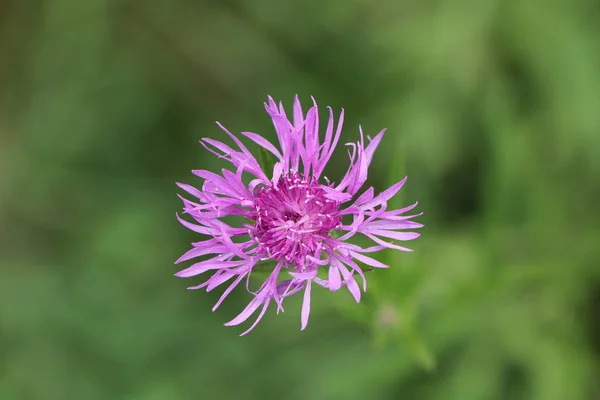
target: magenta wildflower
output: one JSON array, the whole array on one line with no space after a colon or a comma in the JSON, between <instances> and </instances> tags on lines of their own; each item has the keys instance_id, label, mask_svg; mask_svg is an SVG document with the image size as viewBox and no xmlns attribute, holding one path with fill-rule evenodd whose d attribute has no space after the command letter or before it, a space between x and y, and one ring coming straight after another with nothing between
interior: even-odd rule
<instances>
[{"instance_id":1,"label":"magenta wildflower","mask_svg":"<svg viewBox=\"0 0 600 400\"><path fill-rule=\"evenodd\" d=\"M246 288L254 297L243 311L225 326L237 325L245 321L261 307L258 317L245 334L254 328L273 301L279 311L283 311L283 299L304 290L300 329L307 327L313 283L335 292L345 286L358 303L362 294L356 276L362 279L362 290L366 292L366 280L359 262L375 268L389 267L367 255L385 248L412 251L394 242L416 239L420 234L403 230L423 227L410 219L422 214L402 215L415 208L417 204L396 210L387 210L387 201L401 189L406 178L375 196L372 186L352 201L365 182L373 155L384 134L384 129L366 144L360 127L360 141L349 144L350 167L338 185L321 176L340 138L343 121L343 109L335 129L333 111L328 106L329 118L323 141L319 139L319 117L316 103L304 114L297 96L294 101L292 122L287 117L282 104L269 97L265 107L272 120L278 137L280 149L256 133L244 132L240 133L276 157L272 170L264 171L257 160L238 138L221 125L216 123L235 142L236 148L206 137L200 142L207 150L233 164L234 172L223 168L222 176L206 170L191 171L204 180L201 190L178 182L179 187L195 198L193 202L182 197L185 215L189 213L195 224L176 216L184 226L208 238L193 245L176 263L207 255L211 256L177 273L178 277L189 277L205 273L212 275L207 281L190 289L206 288L207 292L229 281L229 285L215 305L213 312L244 279ZM250 275L260 263L272 262L272 272L256 292L250 290L248 282ZM370 247L363 248L346 241L356 234L362 234L375 243ZM243 216L248 222L235 227L223 222L221 217ZM326 280L317 276L319 269L326 271ZM251 177L247 185L242 178L245 173ZM352 220L347 223L342 222L344 215Z\"/></svg>"}]
</instances>

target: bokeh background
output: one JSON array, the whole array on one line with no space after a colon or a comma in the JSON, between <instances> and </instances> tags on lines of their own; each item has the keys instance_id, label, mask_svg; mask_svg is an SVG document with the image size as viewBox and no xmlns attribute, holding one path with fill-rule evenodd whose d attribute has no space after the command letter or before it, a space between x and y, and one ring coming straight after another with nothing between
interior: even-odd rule
<instances>
[{"instance_id":1,"label":"bokeh background","mask_svg":"<svg viewBox=\"0 0 600 400\"><path fill-rule=\"evenodd\" d=\"M600 23L600 2L589 0L380 0L376 1L160 0L4 0L0 10L0 400L100 399L151 400L206 399L512 399L555 400L600 399ZM388 132L373 164L368 182L379 190L407 175L409 179L395 205L418 202L425 226L411 253L384 252L379 257L394 268L369 273L369 292L358 306L348 293L315 290L309 329L299 332L300 298L290 300L283 316L271 310L250 336L238 337L245 327L222 327L250 300L244 290L235 292L215 314L209 311L220 294L184 290L191 282L175 278L173 261L198 238L178 224L174 214L181 209L175 182L201 183L189 170L224 167L198 144L200 137L224 138L213 122L218 119L234 132L253 130L274 139L273 127L261 104L269 94L289 104L297 92L307 106L313 94L321 106L346 109L344 142L356 140L360 123L370 135L387 126ZM346 170L346 155L341 146L327 174L334 181Z\"/></svg>"}]
</instances>

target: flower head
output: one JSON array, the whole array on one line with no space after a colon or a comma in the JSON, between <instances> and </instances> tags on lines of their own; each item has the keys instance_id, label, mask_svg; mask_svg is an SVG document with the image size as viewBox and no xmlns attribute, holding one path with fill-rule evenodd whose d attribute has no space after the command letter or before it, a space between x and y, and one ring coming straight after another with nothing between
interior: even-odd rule
<instances>
[{"instance_id":1,"label":"flower head","mask_svg":"<svg viewBox=\"0 0 600 400\"><path fill-rule=\"evenodd\" d=\"M355 198L367 179L367 172L375 151L383 136L384 130L366 143L360 127L360 142L348 143L350 164L342 180L336 184L321 176L341 136L343 120L343 109L334 130L334 112L329 108L329 117L323 140L319 136L319 116L316 101L305 115L296 96L294 103L292 121L287 117L283 105L269 97L265 107L273 122L279 142L279 149L257 133L245 132L240 133L261 147L261 151L273 156L276 162L266 171L239 138L217 123L235 144L236 149L210 138L202 139L201 144L210 152L232 163L233 170L223 169L221 175L205 170L191 171L204 180L202 189L179 183L179 187L192 196L192 200L181 197L185 213L193 219L193 223L177 216L182 225L208 238L192 244L193 248L178 259L177 263L203 256L208 256L176 274L180 277L190 277L205 273L210 275L207 281L190 289L206 288L208 292L225 283L229 284L213 310L244 280L246 288L254 297L240 315L224 325L237 325L245 321L261 307L258 318L244 334L253 329L263 316L272 301L280 312L285 298L304 290L301 318L301 330L306 327L310 310L310 297L313 283L333 291L346 287L358 303L362 294L356 276L362 280L362 289L366 292L366 280L360 263L376 269L389 267L366 254L389 248L404 251L412 251L395 243L415 239L419 234L405 230L423 227L410 219L422 214L405 215L418 204L396 210L387 210L387 201L400 190L407 178L376 195L372 186ZM248 287L250 274L265 263L272 265L269 276L255 292ZM347 241L359 233L375 243L365 249ZM234 227L224 222L223 217L244 217L247 222ZM244 176L250 176L250 183L244 184ZM324 271L326 276L318 277L318 271Z\"/></svg>"}]
</instances>

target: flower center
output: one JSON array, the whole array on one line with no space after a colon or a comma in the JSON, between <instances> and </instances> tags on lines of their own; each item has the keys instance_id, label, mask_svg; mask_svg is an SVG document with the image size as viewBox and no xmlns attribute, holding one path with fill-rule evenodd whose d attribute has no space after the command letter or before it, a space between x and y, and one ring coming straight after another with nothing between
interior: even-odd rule
<instances>
[{"instance_id":1,"label":"flower center","mask_svg":"<svg viewBox=\"0 0 600 400\"><path fill-rule=\"evenodd\" d=\"M322 185L303 178L299 173L291 173L282 177L275 185L257 188L255 194L255 212L252 217L256 221L250 232L251 237L259 244L259 251L269 258L279 260L283 259L289 264L295 264L294 268L299 269L306 264L306 255L314 256L317 250L324 247L331 238L328 233L341 225L341 217L338 210L341 203L326 198Z\"/></svg>"}]
</instances>

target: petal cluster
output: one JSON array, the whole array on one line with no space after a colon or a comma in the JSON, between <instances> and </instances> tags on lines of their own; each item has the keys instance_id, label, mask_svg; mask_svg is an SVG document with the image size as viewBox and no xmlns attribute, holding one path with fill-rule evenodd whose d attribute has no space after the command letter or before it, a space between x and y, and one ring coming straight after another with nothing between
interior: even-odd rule
<instances>
[{"instance_id":1,"label":"petal cluster","mask_svg":"<svg viewBox=\"0 0 600 400\"><path fill-rule=\"evenodd\" d=\"M386 248L411 251L397 243L417 238L419 234L410 230L423 227L411 219L422 214L405 215L418 204L395 210L387 210L387 202L402 188L405 178L377 195L371 186L358 195L367 179L369 167L376 149L383 137L384 130L366 141L361 128L359 141L347 144L350 162L344 177L336 184L321 176L340 139L344 115L342 111L336 123L332 109L328 107L329 118L323 136L319 131L319 115L316 101L304 114L298 96L294 101L292 117L288 117L282 104L269 97L264 107L272 120L278 139L278 147L256 133L240 132L275 158L272 170L265 171L255 157L238 137L217 123L233 142L234 147L206 137L200 143L211 153L230 162L232 169L222 169L220 174L205 170L191 171L203 180L201 189L178 182L178 186L188 195L182 197L184 218L176 216L185 227L205 237L203 241L192 243L192 248L178 259L176 263L201 258L175 275L184 278L205 274L209 276L205 282L190 289L226 287L213 309L217 309L224 299L241 283L253 297L247 307L235 318L224 325L239 325L258 312L258 316L246 333L253 329L264 315L270 304L275 304L278 312L283 310L284 299L303 290L301 329L306 328L310 311L311 290L314 283L335 292L345 286L358 303L367 286L361 263L374 268L389 267L369 255ZM273 266L270 274L257 290L251 290L249 283L250 274L266 262ZM363 235L373 242L370 247L360 247L347 241L355 235ZM244 222L237 224L224 222L237 219Z\"/></svg>"}]
</instances>

